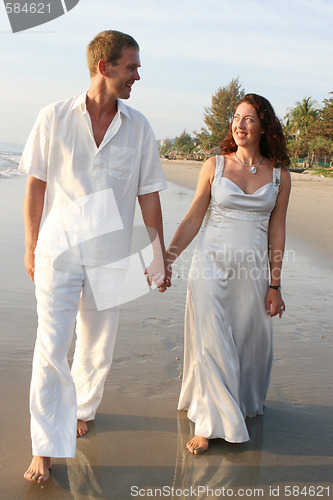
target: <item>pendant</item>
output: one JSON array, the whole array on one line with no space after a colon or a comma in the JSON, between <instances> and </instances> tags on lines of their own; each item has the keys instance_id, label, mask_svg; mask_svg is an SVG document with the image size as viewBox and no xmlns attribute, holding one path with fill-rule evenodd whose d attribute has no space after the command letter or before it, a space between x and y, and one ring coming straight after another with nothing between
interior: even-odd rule
<instances>
[{"instance_id":1,"label":"pendant","mask_svg":"<svg viewBox=\"0 0 333 500\"><path fill-rule=\"evenodd\" d=\"M253 174L255 174L257 171L256 167L252 166L250 169L250 172Z\"/></svg>"}]
</instances>

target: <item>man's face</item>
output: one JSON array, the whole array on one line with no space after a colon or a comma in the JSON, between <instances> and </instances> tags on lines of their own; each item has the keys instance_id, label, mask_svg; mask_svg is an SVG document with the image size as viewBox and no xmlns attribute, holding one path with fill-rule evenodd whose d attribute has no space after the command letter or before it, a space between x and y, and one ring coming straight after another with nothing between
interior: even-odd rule
<instances>
[{"instance_id":1,"label":"man's face","mask_svg":"<svg viewBox=\"0 0 333 500\"><path fill-rule=\"evenodd\" d=\"M106 65L108 79L106 80L108 92L114 97L122 99L129 99L132 87L132 86L136 80L140 80L138 69L140 66L139 50L129 47L123 47L122 55L114 64L108 63Z\"/></svg>"}]
</instances>

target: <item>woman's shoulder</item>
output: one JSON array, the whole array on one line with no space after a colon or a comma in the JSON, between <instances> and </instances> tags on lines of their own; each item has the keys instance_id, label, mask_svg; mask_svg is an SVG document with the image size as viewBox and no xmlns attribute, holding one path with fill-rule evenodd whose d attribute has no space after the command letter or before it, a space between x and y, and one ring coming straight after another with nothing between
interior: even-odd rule
<instances>
[{"instance_id":1,"label":"woman's shoulder","mask_svg":"<svg viewBox=\"0 0 333 500\"><path fill-rule=\"evenodd\" d=\"M200 174L201 177L206 177L210 184L211 184L214 178L215 174L215 172L218 160L217 156L215 156L208 158L203 164Z\"/></svg>"},{"instance_id":2,"label":"woman's shoulder","mask_svg":"<svg viewBox=\"0 0 333 500\"><path fill-rule=\"evenodd\" d=\"M213 169L215 170L217 166L223 164L234 156L234 153L229 153L231 154L227 154L223 155L221 154L211 157L204 162L203 166L207 169Z\"/></svg>"},{"instance_id":3,"label":"woman's shoulder","mask_svg":"<svg viewBox=\"0 0 333 500\"><path fill-rule=\"evenodd\" d=\"M289 170L286 166L278 165L274 168L279 171L278 177L279 181L278 183L280 187L279 190L280 194L283 190L284 193L288 193L288 197L291 189L291 178Z\"/></svg>"},{"instance_id":4,"label":"woman's shoulder","mask_svg":"<svg viewBox=\"0 0 333 500\"><path fill-rule=\"evenodd\" d=\"M213 156L209 158L203 163L203 167L208 168L214 167L215 169L217 158L217 156Z\"/></svg>"},{"instance_id":5,"label":"woman's shoulder","mask_svg":"<svg viewBox=\"0 0 333 500\"><path fill-rule=\"evenodd\" d=\"M290 185L291 181L291 177L290 172L288 168L284 166L280 166L281 176L282 181L288 182Z\"/></svg>"},{"instance_id":6,"label":"woman's shoulder","mask_svg":"<svg viewBox=\"0 0 333 500\"><path fill-rule=\"evenodd\" d=\"M214 156L209 158L203 163L202 170L207 171L205 172L215 171L215 170L217 163L217 156Z\"/></svg>"}]
</instances>

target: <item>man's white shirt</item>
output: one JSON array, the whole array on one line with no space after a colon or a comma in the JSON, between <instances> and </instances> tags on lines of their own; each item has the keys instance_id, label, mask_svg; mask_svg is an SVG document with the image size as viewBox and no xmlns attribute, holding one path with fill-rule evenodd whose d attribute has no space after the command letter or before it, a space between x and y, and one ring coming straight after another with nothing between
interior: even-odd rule
<instances>
[{"instance_id":1,"label":"man's white shirt","mask_svg":"<svg viewBox=\"0 0 333 500\"><path fill-rule=\"evenodd\" d=\"M97 147L94 137L89 113L86 108L86 92L82 95L52 104L41 110L24 149L19 169L47 183L43 225L39 235L36 254L53 256L55 258L61 255L80 264L95 266L128 267L126 261L128 257L137 195L147 194L165 189L166 185L153 132L146 118L139 112L125 105L121 100L117 99L117 112L105 135L101 144ZM109 245L111 233L115 234L123 246L121 252L124 258L116 263L114 255L106 256L101 245ZM103 259L97 262L101 255Z\"/></svg>"}]
</instances>

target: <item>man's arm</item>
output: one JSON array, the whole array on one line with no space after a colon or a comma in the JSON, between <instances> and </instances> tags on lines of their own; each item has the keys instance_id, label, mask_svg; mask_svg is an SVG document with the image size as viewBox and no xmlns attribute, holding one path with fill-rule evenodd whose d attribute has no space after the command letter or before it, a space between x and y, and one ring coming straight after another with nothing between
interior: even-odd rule
<instances>
[{"instance_id":1,"label":"man's arm","mask_svg":"<svg viewBox=\"0 0 333 500\"><path fill-rule=\"evenodd\" d=\"M154 192L143 195L139 195L138 199L144 223L148 231L153 249L153 261L147 269L148 282L151 286L153 280L157 286L162 284L164 280L165 272L164 260L165 252L163 230L162 211L158 192Z\"/></svg>"},{"instance_id":2,"label":"man's arm","mask_svg":"<svg viewBox=\"0 0 333 500\"><path fill-rule=\"evenodd\" d=\"M35 264L35 257L34 253L37 243L38 235L44 204L44 199L46 187L46 182L29 175L27 181L24 205L25 240L25 254L24 261L26 269L31 280L34 280Z\"/></svg>"}]
</instances>

